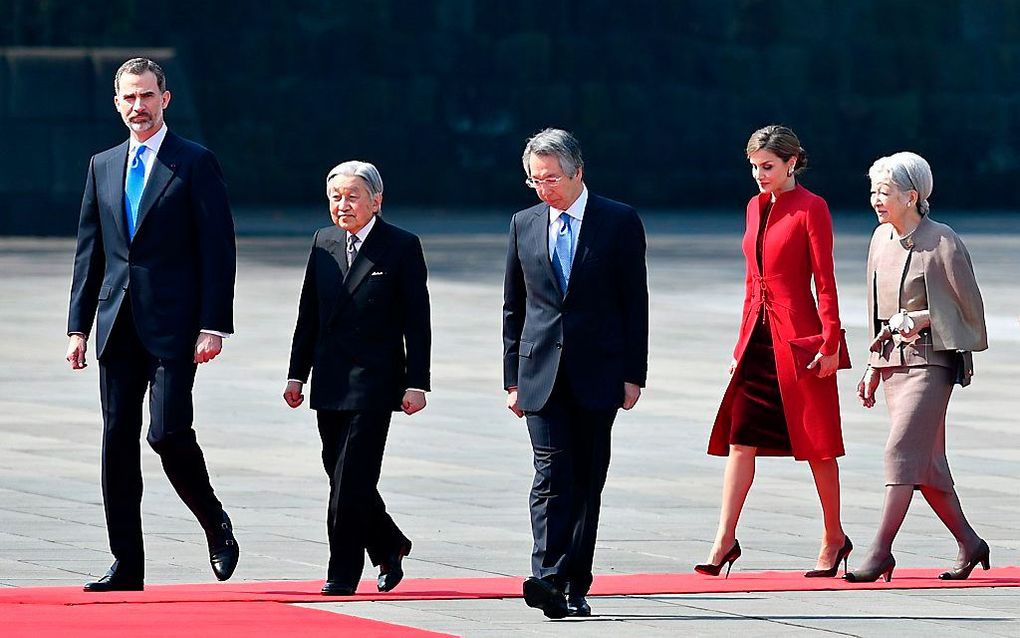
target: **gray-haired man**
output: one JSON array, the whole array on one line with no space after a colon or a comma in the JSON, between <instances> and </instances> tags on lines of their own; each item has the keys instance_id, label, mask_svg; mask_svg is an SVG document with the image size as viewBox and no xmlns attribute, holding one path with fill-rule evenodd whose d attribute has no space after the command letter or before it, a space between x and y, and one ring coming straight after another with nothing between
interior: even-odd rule
<instances>
[{"instance_id":1,"label":"gray-haired man","mask_svg":"<svg viewBox=\"0 0 1020 638\"><path fill-rule=\"evenodd\" d=\"M516 214L511 221L504 288L504 379L508 408L519 417L526 416L534 454L535 477L531 493L531 513L534 542L531 577L523 585L527 605L540 608L550 618L592 613L585 599L592 582L592 567L601 498L609 463L612 424L619 408L629 409L636 405L646 378L648 342L648 303L644 229L632 207L589 193L583 181L583 163L578 141L566 131L548 128L528 140L523 159L528 184L543 201Z\"/></svg>"},{"instance_id":2,"label":"gray-haired man","mask_svg":"<svg viewBox=\"0 0 1020 638\"><path fill-rule=\"evenodd\" d=\"M326 188L333 225L316 232L304 279L284 399L294 409L303 402L302 387L313 369L310 405L316 412L322 446L322 459L331 486L327 522L330 558L323 595L350 595L355 592L362 572L365 551L380 570L377 586L380 591L391 591L403 577L402 558L410 553L411 543L389 516L377 488L392 411L400 410L410 415L424 408L430 381L430 314L426 266L419 238L378 218L381 209L383 186L378 170L367 162L349 161L336 166L327 177Z\"/></svg>"}]
</instances>

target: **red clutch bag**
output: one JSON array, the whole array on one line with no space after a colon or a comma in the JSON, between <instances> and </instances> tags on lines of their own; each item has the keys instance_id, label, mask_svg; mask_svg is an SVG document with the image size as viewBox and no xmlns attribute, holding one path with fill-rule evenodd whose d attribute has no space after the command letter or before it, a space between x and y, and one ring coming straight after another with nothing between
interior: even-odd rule
<instances>
[{"instance_id":1,"label":"red clutch bag","mask_svg":"<svg viewBox=\"0 0 1020 638\"><path fill-rule=\"evenodd\" d=\"M798 380L807 375L816 374L817 368L810 370L806 368L814 359L823 343L823 335L819 334L806 337L797 338L789 340L794 360L796 375ZM847 369L852 368L845 337L845 329L841 329L840 340L838 351L838 364L837 369Z\"/></svg>"}]
</instances>

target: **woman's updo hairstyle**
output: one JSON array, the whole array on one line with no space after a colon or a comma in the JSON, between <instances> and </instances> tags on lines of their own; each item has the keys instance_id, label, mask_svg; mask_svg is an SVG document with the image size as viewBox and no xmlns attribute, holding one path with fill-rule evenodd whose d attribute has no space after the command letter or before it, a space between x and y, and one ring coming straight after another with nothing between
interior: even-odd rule
<instances>
[{"instance_id":1,"label":"woman's updo hairstyle","mask_svg":"<svg viewBox=\"0 0 1020 638\"><path fill-rule=\"evenodd\" d=\"M801 145L800 140L790 128L780 125L773 124L759 129L753 133L747 143L746 152L747 157L760 150L768 150L785 162L796 155L797 159L794 168L794 173L799 174L807 167L808 163L807 153Z\"/></svg>"}]
</instances>

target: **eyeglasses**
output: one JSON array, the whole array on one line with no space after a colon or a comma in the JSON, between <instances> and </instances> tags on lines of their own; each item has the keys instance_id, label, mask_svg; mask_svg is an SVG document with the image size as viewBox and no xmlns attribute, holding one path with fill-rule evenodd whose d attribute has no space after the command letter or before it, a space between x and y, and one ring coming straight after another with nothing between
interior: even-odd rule
<instances>
[{"instance_id":1,"label":"eyeglasses","mask_svg":"<svg viewBox=\"0 0 1020 638\"><path fill-rule=\"evenodd\" d=\"M552 177L540 179L530 177L525 180L525 184L532 189L537 189L540 187L546 187L553 188L559 185L563 180L568 179L564 176L558 176L556 177Z\"/></svg>"}]
</instances>

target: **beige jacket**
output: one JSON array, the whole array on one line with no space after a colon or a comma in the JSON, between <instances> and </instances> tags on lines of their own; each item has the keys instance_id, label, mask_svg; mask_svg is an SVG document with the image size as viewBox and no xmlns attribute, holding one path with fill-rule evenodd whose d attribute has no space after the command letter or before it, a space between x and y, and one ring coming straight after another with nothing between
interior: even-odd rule
<instances>
[{"instance_id":1,"label":"beige jacket","mask_svg":"<svg viewBox=\"0 0 1020 638\"><path fill-rule=\"evenodd\" d=\"M935 221L926 216L906 241L913 243L910 270L921 269L927 296L932 344L935 350L952 350L981 351L987 349L987 336L982 298L976 281L970 256L963 242L949 226ZM872 338L876 337L881 327L876 313L874 248L878 241L887 240L894 231L891 225L883 224L876 229L871 242L867 267L868 317Z\"/></svg>"}]
</instances>

